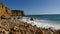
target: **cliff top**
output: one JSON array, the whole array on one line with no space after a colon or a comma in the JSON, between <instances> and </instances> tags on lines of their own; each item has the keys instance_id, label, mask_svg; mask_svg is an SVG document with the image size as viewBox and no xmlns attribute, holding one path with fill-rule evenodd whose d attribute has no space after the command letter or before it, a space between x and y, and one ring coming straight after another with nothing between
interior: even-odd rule
<instances>
[{"instance_id":1,"label":"cliff top","mask_svg":"<svg viewBox=\"0 0 60 34\"><path fill-rule=\"evenodd\" d=\"M11 10L14 12L18 11L19 12L23 12L23 10Z\"/></svg>"},{"instance_id":2,"label":"cliff top","mask_svg":"<svg viewBox=\"0 0 60 34\"><path fill-rule=\"evenodd\" d=\"M0 2L0 4L4 6L2 2Z\"/></svg>"},{"instance_id":3,"label":"cliff top","mask_svg":"<svg viewBox=\"0 0 60 34\"><path fill-rule=\"evenodd\" d=\"M3 4L1 1L0 4Z\"/></svg>"}]
</instances>

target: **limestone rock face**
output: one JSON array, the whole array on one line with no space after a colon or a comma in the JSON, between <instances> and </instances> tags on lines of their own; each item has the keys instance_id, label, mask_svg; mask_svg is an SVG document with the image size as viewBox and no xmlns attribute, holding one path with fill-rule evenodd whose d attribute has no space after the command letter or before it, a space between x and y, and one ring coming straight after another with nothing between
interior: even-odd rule
<instances>
[{"instance_id":1,"label":"limestone rock face","mask_svg":"<svg viewBox=\"0 0 60 34\"><path fill-rule=\"evenodd\" d=\"M3 5L4 4L0 3L0 18L10 18L12 16L23 16L24 15L24 11L20 10L11 10Z\"/></svg>"},{"instance_id":2,"label":"limestone rock face","mask_svg":"<svg viewBox=\"0 0 60 34\"><path fill-rule=\"evenodd\" d=\"M0 17L3 18L9 18L12 14L11 10L3 5L4 4L0 3Z\"/></svg>"}]
</instances>

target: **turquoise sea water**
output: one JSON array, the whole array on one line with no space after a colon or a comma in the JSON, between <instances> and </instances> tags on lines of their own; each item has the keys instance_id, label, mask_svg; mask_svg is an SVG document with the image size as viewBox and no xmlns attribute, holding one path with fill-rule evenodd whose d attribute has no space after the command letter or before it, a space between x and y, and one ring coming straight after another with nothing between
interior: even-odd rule
<instances>
[{"instance_id":1,"label":"turquoise sea water","mask_svg":"<svg viewBox=\"0 0 60 34\"><path fill-rule=\"evenodd\" d=\"M15 18L20 18L22 20L22 17L25 17L25 18L23 18L23 21L25 21L25 22L31 22L31 21L28 20L28 18L34 18L34 22L37 26L41 26L42 23L42 27L52 27L52 26L55 27L56 29L60 29L60 14L54 14L54 15L52 14L51 15L25 15L25 16L14 16ZM27 18L27 20L25 18ZM36 18L37 20L35 20ZM33 23L33 22L32 22ZM50 24L50 25L49 25Z\"/></svg>"},{"instance_id":2,"label":"turquoise sea water","mask_svg":"<svg viewBox=\"0 0 60 34\"><path fill-rule=\"evenodd\" d=\"M60 15L26 15L23 17L29 17L36 18L42 20L46 20L53 21L59 23L60 23Z\"/></svg>"}]
</instances>

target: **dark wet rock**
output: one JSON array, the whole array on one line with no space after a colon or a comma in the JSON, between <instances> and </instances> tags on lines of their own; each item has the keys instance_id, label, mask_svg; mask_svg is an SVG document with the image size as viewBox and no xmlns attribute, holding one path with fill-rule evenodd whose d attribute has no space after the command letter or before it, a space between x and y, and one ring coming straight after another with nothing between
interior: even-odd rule
<instances>
[{"instance_id":1,"label":"dark wet rock","mask_svg":"<svg viewBox=\"0 0 60 34\"><path fill-rule=\"evenodd\" d=\"M29 19L32 21L35 19L31 18Z\"/></svg>"}]
</instances>

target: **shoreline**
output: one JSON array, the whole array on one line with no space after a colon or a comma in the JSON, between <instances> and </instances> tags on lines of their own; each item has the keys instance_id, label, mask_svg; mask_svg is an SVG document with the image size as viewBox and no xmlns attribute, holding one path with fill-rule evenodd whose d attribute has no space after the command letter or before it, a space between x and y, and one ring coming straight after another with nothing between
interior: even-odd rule
<instances>
[{"instance_id":1,"label":"shoreline","mask_svg":"<svg viewBox=\"0 0 60 34\"><path fill-rule=\"evenodd\" d=\"M39 28L36 25L33 26L34 25L28 24L27 22L24 23L24 22L21 21L17 19L11 18L10 19L0 19L0 29L2 29L6 34L7 32L11 34L12 33L14 34L15 33L15 34L28 34L29 33L29 34L34 34L34 33L37 34L38 33L38 34L60 34L60 30L52 30L51 28L45 29L45 28ZM2 28L3 28L3 29ZM12 30L11 30L12 29ZM1 31L1 30L0 30ZM11 32L11 33L10 32Z\"/></svg>"},{"instance_id":2,"label":"shoreline","mask_svg":"<svg viewBox=\"0 0 60 34\"><path fill-rule=\"evenodd\" d=\"M24 22L28 22L26 23L30 24L34 26L35 24L37 27L46 28L50 28L56 30L60 30L59 25L55 23L51 22L53 23L50 22L49 24L49 20L43 20L32 18L32 22L31 19L30 21L31 17L25 17L18 19ZM47 22L48 22L48 23L47 24Z\"/></svg>"}]
</instances>

